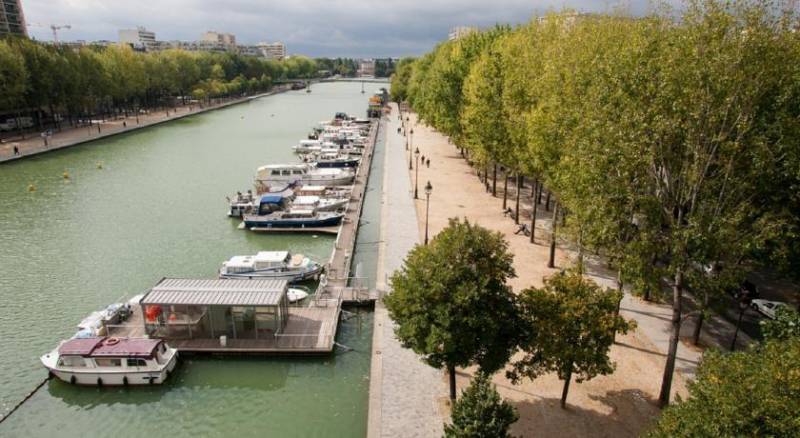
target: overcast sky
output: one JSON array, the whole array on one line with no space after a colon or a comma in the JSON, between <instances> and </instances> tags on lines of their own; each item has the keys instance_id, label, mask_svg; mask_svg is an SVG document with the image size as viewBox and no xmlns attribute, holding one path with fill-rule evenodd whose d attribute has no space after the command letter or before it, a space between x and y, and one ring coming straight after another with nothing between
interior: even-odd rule
<instances>
[{"instance_id":1,"label":"overcast sky","mask_svg":"<svg viewBox=\"0 0 800 438\"><path fill-rule=\"evenodd\" d=\"M41 40L52 40L49 24L70 24L73 29L60 31L59 38L63 40L118 40L117 30L141 25L154 32L158 40L197 40L202 32L209 30L234 33L239 44L279 41L286 42L288 53L314 56L346 56L359 57L419 55L429 50L438 42L446 38L449 28L457 25L490 26L496 23L520 23L528 21L531 16L568 7L584 12L608 11L621 4L636 14L647 9L647 0L460 0L280 0L21 0L31 36Z\"/></svg>"}]
</instances>

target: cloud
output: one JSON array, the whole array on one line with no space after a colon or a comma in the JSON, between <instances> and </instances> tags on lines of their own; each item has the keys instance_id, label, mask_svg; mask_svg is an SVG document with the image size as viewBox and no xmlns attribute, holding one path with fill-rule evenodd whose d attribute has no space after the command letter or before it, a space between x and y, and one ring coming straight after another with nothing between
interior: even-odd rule
<instances>
[{"instance_id":1,"label":"cloud","mask_svg":"<svg viewBox=\"0 0 800 438\"><path fill-rule=\"evenodd\" d=\"M608 0L501 0L497 1L475 0L280 0L165 0L140 2L125 0L22 0L31 35L37 39L52 40L49 24L70 24L72 29L59 31L60 40L117 40L117 30L142 25L155 32L158 40L194 40L207 30L234 33L239 43L254 43L262 41L284 41L289 52L314 56L353 56L358 57L419 55L446 38L449 28L460 25L489 26L499 23L519 24L547 11L572 8L585 12L609 11L621 4ZM620 0L638 2L622 4L629 10L640 12L646 9L646 0Z\"/></svg>"}]
</instances>

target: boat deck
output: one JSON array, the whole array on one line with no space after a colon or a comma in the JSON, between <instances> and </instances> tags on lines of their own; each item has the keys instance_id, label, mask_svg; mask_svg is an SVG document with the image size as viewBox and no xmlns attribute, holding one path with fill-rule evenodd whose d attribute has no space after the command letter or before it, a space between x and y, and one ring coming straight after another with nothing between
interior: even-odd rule
<instances>
[{"instance_id":1,"label":"boat deck","mask_svg":"<svg viewBox=\"0 0 800 438\"><path fill-rule=\"evenodd\" d=\"M336 226L332 226L330 227L306 227L302 228L294 227L254 227L250 228L250 231L267 233L275 233L279 234L294 233L317 234L325 234L336 235L340 227Z\"/></svg>"},{"instance_id":2,"label":"boat deck","mask_svg":"<svg viewBox=\"0 0 800 438\"><path fill-rule=\"evenodd\" d=\"M228 338L225 346L220 345L220 339L165 339L169 345L178 349L180 353L257 354L324 354L333 351L337 324L339 319L340 307L335 300L317 300L312 307L289 307L289 316L286 326L281 334L262 339L236 339ZM144 337L144 323L141 311L137 309L131 317L122 324L109 326L108 336L125 337Z\"/></svg>"}]
</instances>

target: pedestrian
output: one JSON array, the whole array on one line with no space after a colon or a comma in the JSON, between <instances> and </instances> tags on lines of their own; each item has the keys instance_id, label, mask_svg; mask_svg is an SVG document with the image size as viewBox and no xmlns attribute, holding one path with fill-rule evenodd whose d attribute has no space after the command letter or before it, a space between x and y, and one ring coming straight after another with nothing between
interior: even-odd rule
<instances>
[{"instance_id":1,"label":"pedestrian","mask_svg":"<svg viewBox=\"0 0 800 438\"><path fill-rule=\"evenodd\" d=\"M421 157L422 163L425 163L425 157L423 154Z\"/></svg>"},{"instance_id":2,"label":"pedestrian","mask_svg":"<svg viewBox=\"0 0 800 438\"><path fill-rule=\"evenodd\" d=\"M14 145L13 148L13 154L15 155L19 155L19 150L18 146Z\"/></svg>"},{"instance_id":3,"label":"pedestrian","mask_svg":"<svg viewBox=\"0 0 800 438\"><path fill-rule=\"evenodd\" d=\"M127 126L127 125L126 121L123 121L123 127L126 128Z\"/></svg>"},{"instance_id":4,"label":"pedestrian","mask_svg":"<svg viewBox=\"0 0 800 438\"><path fill-rule=\"evenodd\" d=\"M397 133L400 134L401 133L401 129L399 126L397 129Z\"/></svg>"},{"instance_id":5,"label":"pedestrian","mask_svg":"<svg viewBox=\"0 0 800 438\"><path fill-rule=\"evenodd\" d=\"M428 158L426 162L427 169L428 168L430 168L430 159Z\"/></svg>"}]
</instances>

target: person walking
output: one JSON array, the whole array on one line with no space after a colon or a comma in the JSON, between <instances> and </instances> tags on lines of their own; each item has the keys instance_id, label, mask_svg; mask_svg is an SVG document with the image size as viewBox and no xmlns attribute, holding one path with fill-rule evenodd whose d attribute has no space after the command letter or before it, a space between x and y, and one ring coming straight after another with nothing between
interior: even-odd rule
<instances>
[{"instance_id":1,"label":"person walking","mask_svg":"<svg viewBox=\"0 0 800 438\"><path fill-rule=\"evenodd\" d=\"M428 168L430 168L430 159L428 158L426 162L427 169Z\"/></svg>"},{"instance_id":2,"label":"person walking","mask_svg":"<svg viewBox=\"0 0 800 438\"><path fill-rule=\"evenodd\" d=\"M13 154L16 155L14 156L19 155L19 149L17 145L14 145L13 148Z\"/></svg>"}]
</instances>

